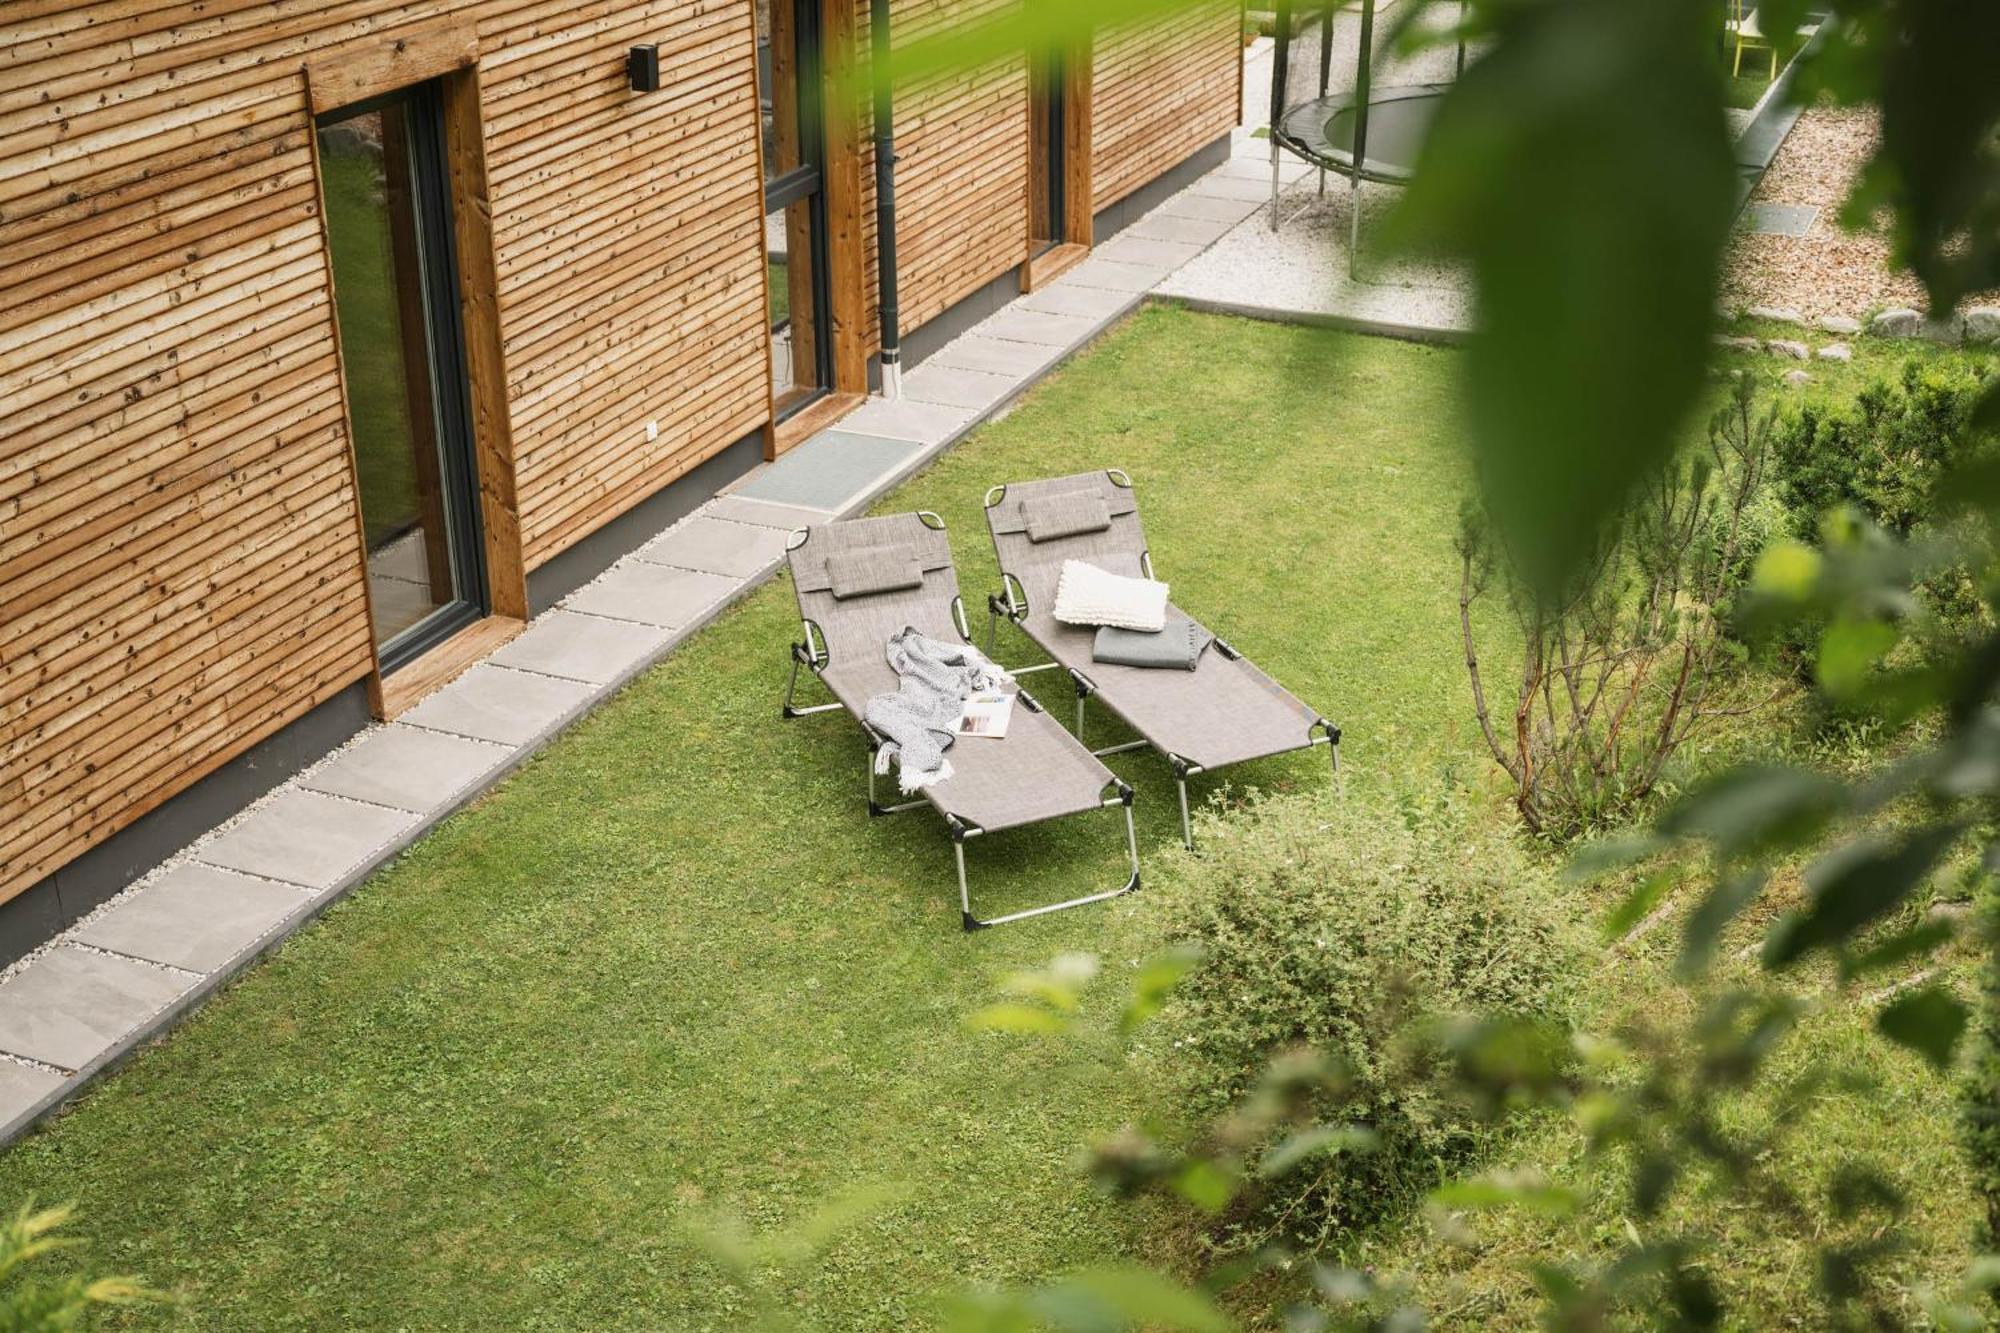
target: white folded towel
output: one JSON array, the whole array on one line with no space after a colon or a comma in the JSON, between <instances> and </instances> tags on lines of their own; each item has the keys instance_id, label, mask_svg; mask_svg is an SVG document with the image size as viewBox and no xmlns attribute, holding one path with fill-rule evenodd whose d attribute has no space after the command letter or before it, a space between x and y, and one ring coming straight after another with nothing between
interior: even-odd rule
<instances>
[{"instance_id":1,"label":"white folded towel","mask_svg":"<svg viewBox=\"0 0 2000 1333\"><path fill-rule=\"evenodd\" d=\"M1164 627L1169 589L1168 584L1150 579L1118 576L1081 560L1064 560L1051 614L1064 624L1094 626L1108 625L1132 630L1157 632Z\"/></svg>"}]
</instances>

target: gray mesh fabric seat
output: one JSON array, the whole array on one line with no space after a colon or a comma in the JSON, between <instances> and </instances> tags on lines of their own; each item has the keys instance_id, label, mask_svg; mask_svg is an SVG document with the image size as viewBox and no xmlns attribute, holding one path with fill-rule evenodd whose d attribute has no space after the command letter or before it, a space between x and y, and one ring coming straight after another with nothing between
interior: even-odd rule
<instances>
[{"instance_id":1,"label":"gray mesh fabric seat","mask_svg":"<svg viewBox=\"0 0 2000 1333\"><path fill-rule=\"evenodd\" d=\"M792 647L792 668L782 713L787 719L842 708L859 722L869 743L869 812L882 816L930 805L942 816L953 841L964 927L969 930L1114 897L1138 887L1139 876L1130 789L1024 691L1019 692L1006 737L961 740L948 751L953 776L924 788L920 798L886 806L877 801L874 757L885 741L863 718L870 697L897 689L898 677L885 658L888 639L908 626L937 639L971 641L942 520L932 513L908 513L813 526L792 533L788 557L803 624L803 640ZM964 842L988 833L1107 807L1122 807L1132 873L1119 888L982 920L972 913L965 865ZM801 667L814 673L835 697L832 703L801 707L794 702Z\"/></svg>"},{"instance_id":2,"label":"gray mesh fabric seat","mask_svg":"<svg viewBox=\"0 0 2000 1333\"><path fill-rule=\"evenodd\" d=\"M1003 593L988 599L992 626L1003 616L1019 626L1071 677L1077 696L1077 729L1081 733L1085 699L1095 697L1143 739L1095 752L1101 755L1148 745L1162 753L1176 771L1184 839L1191 843L1186 784L1189 776L1231 764L1322 744L1329 745L1337 771L1340 730L1218 637L1193 671L1149 669L1094 661L1095 629L1058 622L1051 613L1063 562L1078 559L1119 575L1152 577L1152 565L1129 477L1114 470L993 487L986 496L986 517L1003 576Z\"/></svg>"}]
</instances>

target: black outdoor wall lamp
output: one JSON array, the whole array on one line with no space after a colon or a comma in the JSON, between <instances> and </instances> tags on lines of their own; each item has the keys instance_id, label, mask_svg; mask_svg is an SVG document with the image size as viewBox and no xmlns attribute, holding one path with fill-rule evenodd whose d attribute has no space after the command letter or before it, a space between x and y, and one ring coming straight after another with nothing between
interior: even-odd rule
<instances>
[{"instance_id":1,"label":"black outdoor wall lamp","mask_svg":"<svg viewBox=\"0 0 2000 1333\"><path fill-rule=\"evenodd\" d=\"M656 92L660 86L658 49L656 44L633 45L628 52L627 71L631 90L640 93Z\"/></svg>"}]
</instances>

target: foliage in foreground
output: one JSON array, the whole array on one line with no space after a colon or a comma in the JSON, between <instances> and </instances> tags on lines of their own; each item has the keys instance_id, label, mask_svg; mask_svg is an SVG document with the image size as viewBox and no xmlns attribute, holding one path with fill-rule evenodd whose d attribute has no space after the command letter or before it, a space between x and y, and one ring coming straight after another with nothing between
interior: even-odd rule
<instances>
[{"instance_id":1,"label":"foliage in foreground","mask_svg":"<svg viewBox=\"0 0 2000 1333\"><path fill-rule=\"evenodd\" d=\"M1705 443L1652 476L1623 522L1554 598L1530 579L1488 515L1470 507L1459 545L1461 639L1475 713L1487 748L1512 785L1515 808L1531 832L1561 838L1615 822L1656 789L1674 753L1723 708L1716 700L1741 652L1726 630L1727 616L1747 574L1756 507L1765 490L1776 409L1756 409L1751 378L1739 375L1731 397L1710 420ZM1473 607L1500 580L1523 643L1520 673L1496 728L1474 630Z\"/></svg>"},{"instance_id":2,"label":"foliage in foreground","mask_svg":"<svg viewBox=\"0 0 2000 1333\"><path fill-rule=\"evenodd\" d=\"M127 1305L153 1297L151 1293L129 1278L109 1277L91 1279L72 1274L52 1281L32 1277L25 1271L38 1257L82 1243L56 1234L71 1217L68 1206L39 1210L28 1202L0 1227L0 1333L53 1333L82 1326L94 1307Z\"/></svg>"},{"instance_id":3,"label":"foliage in foreground","mask_svg":"<svg viewBox=\"0 0 2000 1333\"><path fill-rule=\"evenodd\" d=\"M1551 1021L1564 1017L1579 959L1568 913L1554 885L1509 836L1459 795L1436 792L1401 799L1373 789L1274 797L1203 824L1201 855L1171 858L1147 895L1154 926L1166 939L1198 949L1203 962L1182 981L1158 1026L1172 1045L1159 1056L1160 1076L1205 1117L1221 1117L1256 1086L1272 1061L1295 1049L1313 1051L1334 1073L1302 1109L1315 1123L1338 1123L1366 1131L1358 1152L1329 1146L1242 1195L1212 1231L1220 1250L1239 1253L1273 1242L1315 1249L1410 1205L1477 1154L1489 1134L1479 1115L1458 1097L1436 1041L1447 1024L1467 1014L1488 1013Z\"/></svg>"}]
</instances>

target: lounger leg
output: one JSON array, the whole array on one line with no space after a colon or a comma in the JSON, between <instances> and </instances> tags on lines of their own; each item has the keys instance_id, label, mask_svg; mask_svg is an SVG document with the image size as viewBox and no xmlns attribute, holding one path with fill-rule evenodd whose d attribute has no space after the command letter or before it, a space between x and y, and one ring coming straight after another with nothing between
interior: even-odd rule
<instances>
[{"instance_id":1,"label":"lounger leg","mask_svg":"<svg viewBox=\"0 0 2000 1333\"><path fill-rule=\"evenodd\" d=\"M1182 831L1184 845L1189 849L1193 849L1189 800L1187 784L1190 777L1204 771L1199 765L1193 765L1173 755L1167 755L1175 773Z\"/></svg>"},{"instance_id":2,"label":"lounger leg","mask_svg":"<svg viewBox=\"0 0 2000 1333\"><path fill-rule=\"evenodd\" d=\"M1098 902L1133 892L1140 886L1141 876L1135 824L1132 809L1135 794L1130 786L1120 781L1117 785L1117 794L1103 802L1104 807L1122 806L1130 870L1127 882L1117 888L987 919L979 919L971 912L964 848L966 840L982 835L983 830L948 819L953 844L955 865L961 901L962 927L967 932Z\"/></svg>"},{"instance_id":3,"label":"lounger leg","mask_svg":"<svg viewBox=\"0 0 2000 1333\"><path fill-rule=\"evenodd\" d=\"M1271 205L1270 228L1274 233L1278 231L1280 223L1281 167L1281 152L1274 129L1271 135Z\"/></svg>"},{"instance_id":4,"label":"lounger leg","mask_svg":"<svg viewBox=\"0 0 2000 1333\"><path fill-rule=\"evenodd\" d=\"M801 666L808 664L807 650L802 645L793 645L791 669L781 708L781 716L787 719L837 710L842 706L837 701L823 704L802 707L795 705L794 700Z\"/></svg>"},{"instance_id":5,"label":"lounger leg","mask_svg":"<svg viewBox=\"0 0 2000 1333\"><path fill-rule=\"evenodd\" d=\"M876 798L876 758L879 751L872 747L866 756L868 791L868 810L872 818L906 811L929 804L924 799L918 798L892 805L880 805Z\"/></svg>"}]
</instances>

